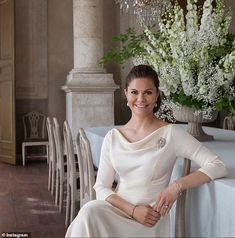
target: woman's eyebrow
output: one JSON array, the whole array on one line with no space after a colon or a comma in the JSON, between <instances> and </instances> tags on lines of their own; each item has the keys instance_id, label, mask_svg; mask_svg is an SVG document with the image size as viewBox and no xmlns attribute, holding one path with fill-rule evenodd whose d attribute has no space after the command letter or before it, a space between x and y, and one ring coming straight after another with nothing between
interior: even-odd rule
<instances>
[{"instance_id":1,"label":"woman's eyebrow","mask_svg":"<svg viewBox=\"0 0 235 238\"><path fill-rule=\"evenodd\" d=\"M154 88L151 88L143 90L144 91L154 90L152 89ZM142 90L133 89L129 89L132 90L140 91Z\"/></svg>"}]
</instances>

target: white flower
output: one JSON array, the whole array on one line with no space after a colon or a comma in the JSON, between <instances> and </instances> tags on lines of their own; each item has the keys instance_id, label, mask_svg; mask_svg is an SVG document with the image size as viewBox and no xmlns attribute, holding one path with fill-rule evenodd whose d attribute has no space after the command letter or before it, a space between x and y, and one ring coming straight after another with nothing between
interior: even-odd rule
<instances>
[{"instance_id":1,"label":"white flower","mask_svg":"<svg viewBox=\"0 0 235 238\"><path fill-rule=\"evenodd\" d=\"M199 93L202 94L207 94L208 92L208 86L206 85L202 85L199 89Z\"/></svg>"},{"instance_id":2,"label":"white flower","mask_svg":"<svg viewBox=\"0 0 235 238\"><path fill-rule=\"evenodd\" d=\"M155 32L146 26L144 32L146 39L143 39L142 47L146 51L139 57L145 62L153 66L159 74L160 82L160 88L169 99L173 99L183 104L181 100L183 94L197 109L210 111L215 108L215 104L229 92L235 80L235 41L230 42L228 36L231 19L231 15L226 8L223 0L217 0L214 9L212 5L213 0L204 0L203 11L201 17L197 7L197 0L187 0L187 13L185 18L182 8L177 4L173 5L168 9L163 17L159 21L159 31ZM233 87L232 94L235 95Z\"/></svg>"}]
</instances>

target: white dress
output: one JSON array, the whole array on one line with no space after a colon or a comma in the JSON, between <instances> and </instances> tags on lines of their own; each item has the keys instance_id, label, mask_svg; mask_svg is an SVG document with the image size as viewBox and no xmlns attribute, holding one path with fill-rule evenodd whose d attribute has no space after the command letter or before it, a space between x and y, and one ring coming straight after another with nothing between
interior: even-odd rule
<instances>
[{"instance_id":1,"label":"white dress","mask_svg":"<svg viewBox=\"0 0 235 238\"><path fill-rule=\"evenodd\" d=\"M131 143L123 136L119 130L113 129L107 133L103 142L99 167L96 183L94 189L96 190L97 200L92 201L83 206L76 217L67 230L66 237L170 237L170 222L169 215L164 217L153 227L149 228L131 219L127 214L104 200L109 196L115 193L133 204L147 204L154 205L158 195L168 185L177 156L188 158L194 161L201 167L199 171L203 172L213 179L225 176L227 172L224 163L213 153L206 148L206 147L176 125L169 124L158 129L139 141ZM111 190L116 173L119 178L118 185L115 191Z\"/></svg>"}]
</instances>

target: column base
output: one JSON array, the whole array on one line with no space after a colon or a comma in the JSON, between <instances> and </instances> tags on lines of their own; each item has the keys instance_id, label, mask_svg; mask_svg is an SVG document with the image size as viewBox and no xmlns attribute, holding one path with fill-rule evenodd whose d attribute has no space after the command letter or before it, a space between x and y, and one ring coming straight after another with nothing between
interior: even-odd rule
<instances>
[{"instance_id":1,"label":"column base","mask_svg":"<svg viewBox=\"0 0 235 238\"><path fill-rule=\"evenodd\" d=\"M114 83L112 74L96 74L74 73L74 71L71 71L67 78L66 85L62 86L62 90L64 90L66 94L66 118L70 126L73 133L73 136L75 139L79 128L93 127L100 126L109 126L114 125L114 91L120 87Z\"/></svg>"}]
</instances>

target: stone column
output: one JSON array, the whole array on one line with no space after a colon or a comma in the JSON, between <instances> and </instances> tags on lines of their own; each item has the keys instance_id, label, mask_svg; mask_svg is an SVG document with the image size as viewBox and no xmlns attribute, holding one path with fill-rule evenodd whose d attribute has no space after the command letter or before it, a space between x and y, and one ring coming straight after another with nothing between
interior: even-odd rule
<instances>
[{"instance_id":1,"label":"stone column","mask_svg":"<svg viewBox=\"0 0 235 238\"><path fill-rule=\"evenodd\" d=\"M67 77L66 85L62 87L66 94L66 117L73 132L73 136L75 137L79 127L106 126L114 125L114 91L119 87L114 83L112 74L106 74L103 68L98 64L103 54L103 0L73 0L74 48L74 69L72 69Z\"/></svg>"},{"instance_id":2,"label":"stone column","mask_svg":"<svg viewBox=\"0 0 235 238\"><path fill-rule=\"evenodd\" d=\"M95 73L103 73L104 71L98 63L103 54L103 5L103 0L73 0L73 6L74 38L74 67L78 72Z\"/></svg>"}]
</instances>

